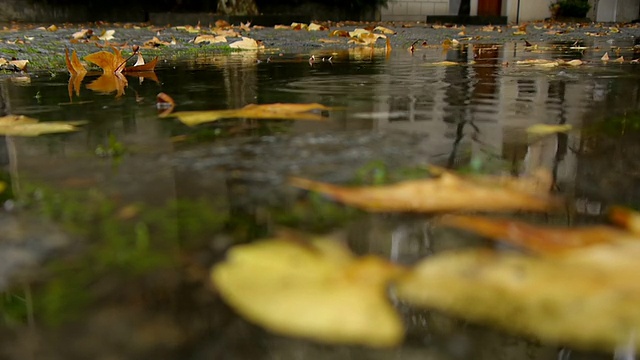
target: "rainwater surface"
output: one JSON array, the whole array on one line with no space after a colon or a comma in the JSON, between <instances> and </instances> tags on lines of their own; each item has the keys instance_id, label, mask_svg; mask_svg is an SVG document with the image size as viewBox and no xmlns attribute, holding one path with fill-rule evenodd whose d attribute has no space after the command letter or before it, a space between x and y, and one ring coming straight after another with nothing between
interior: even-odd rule
<instances>
[{"instance_id":1,"label":"rainwater surface","mask_svg":"<svg viewBox=\"0 0 640 360\"><path fill-rule=\"evenodd\" d=\"M577 210L559 218L544 220L564 224L602 221L602 214L613 204L637 206L640 196L640 148L636 140L640 125L640 65L632 64L632 43L547 44L535 49L512 41L503 45L479 44L447 48L416 45L416 51L357 48L349 50L218 54L205 52L192 59L162 59L155 72L157 79L129 77L124 93L91 90L97 75L87 74L77 92L70 88L68 74L42 72L2 79L0 86L4 113L30 116L43 121L87 121L77 133L48 135L33 138L5 137L0 143L3 180L8 184L1 218L6 239L0 244L0 260L2 358L21 359L325 359L553 359L570 353L570 359L608 359L612 355L577 352L507 334L432 311L422 311L397 304L406 321L408 336L403 347L387 350L325 345L274 335L243 320L224 304L209 283L209 271L230 246L267 237L284 227L306 232L337 234L358 254L373 253L407 265L436 252L462 246L491 246L482 239L434 227L426 216L363 213L287 185L289 176L300 176L337 183L365 183L400 180L417 175L428 163L475 172L522 174L542 166L553 172L557 190L567 197ZM324 121L230 119L189 127L170 117L159 117L155 96L163 91L176 101L176 111L233 109L256 103L318 103L331 107ZM533 124L572 125L572 131L533 139L524 130ZM543 66L517 63L527 59L583 60L580 66ZM606 48L612 54L609 63L599 60ZM614 62L618 55L626 59L624 63Z\"/></svg>"}]
</instances>

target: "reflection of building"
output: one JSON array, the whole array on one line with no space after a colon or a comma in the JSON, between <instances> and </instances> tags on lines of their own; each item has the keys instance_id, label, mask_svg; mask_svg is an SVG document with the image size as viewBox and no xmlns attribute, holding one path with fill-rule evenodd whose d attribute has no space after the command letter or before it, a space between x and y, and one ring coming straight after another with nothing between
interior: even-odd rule
<instances>
[{"instance_id":1,"label":"reflection of building","mask_svg":"<svg viewBox=\"0 0 640 360\"><path fill-rule=\"evenodd\" d=\"M538 0L534 1L516 0L472 0L468 1L456 0L390 0L387 8L381 8L381 20L386 21L425 21L426 16L461 15L465 16L498 17L506 17L507 21L512 22L536 20L541 20L550 17L549 6L554 0ZM605 0L608 1L622 1L620 0Z\"/></svg>"},{"instance_id":2,"label":"reflection of building","mask_svg":"<svg viewBox=\"0 0 640 360\"><path fill-rule=\"evenodd\" d=\"M546 70L530 68L514 68L515 61L520 55L514 44L504 46L476 45L448 50L445 59L461 65L441 66L428 66L407 75L407 69L400 66L389 66L389 82L379 85L388 88L378 92L390 94L388 101L380 102L374 112L385 113L389 116L376 118L375 127L383 129L394 129L424 134L431 147L431 153L439 156L439 160L451 165L467 161L470 157L491 155L511 159L514 165L513 171L528 171L541 166L554 171L560 181L571 182L575 175L575 154L566 150L580 141L580 135L576 132L552 136L544 141L533 141L527 138L525 128L535 124L571 124L579 128L596 86L590 83L560 76L553 76ZM394 81L403 81L402 92ZM510 67L503 67L502 63L511 63Z\"/></svg>"}]
</instances>

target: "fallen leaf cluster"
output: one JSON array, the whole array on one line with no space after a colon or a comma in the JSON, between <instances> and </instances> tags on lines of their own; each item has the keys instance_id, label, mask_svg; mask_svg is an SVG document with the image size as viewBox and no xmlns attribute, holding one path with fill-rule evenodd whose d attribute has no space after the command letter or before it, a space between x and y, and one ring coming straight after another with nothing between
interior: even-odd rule
<instances>
[{"instance_id":1,"label":"fallen leaf cluster","mask_svg":"<svg viewBox=\"0 0 640 360\"><path fill-rule=\"evenodd\" d=\"M629 344L636 349L640 347L640 281L640 233L640 214L618 208L611 217L628 229L602 225L571 229L537 226L518 221L475 216L447 215L435 220L438 226L455 227L512 244L531 253L507 252L485 249L471 249L443 252L427 258L409 269L372 256L354 257L335 240L286 235L232 248L225 260L212 268L212 281L223 299L248 320L281 334L303 337L322 342L356 344L378 347L399 345L404 336L404 326L390 304L385 289L391 285L395 298L418 307L441 310L472 321L496 325L516 333L575 348L611 351L620 345Z\"/></svg>"}]
</instances>

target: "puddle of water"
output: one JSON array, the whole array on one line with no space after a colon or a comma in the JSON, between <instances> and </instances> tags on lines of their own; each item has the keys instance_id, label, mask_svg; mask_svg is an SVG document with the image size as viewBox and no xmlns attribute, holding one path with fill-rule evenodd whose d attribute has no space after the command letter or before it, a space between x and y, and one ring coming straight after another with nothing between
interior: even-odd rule
<instances>
[{"instance_id":1,"label":"puddle of water","mask_svg":"<svg viewBox=\"0 0 640 360\"><path fill-rule=\"evenodd\" d=\"M3 175L11 187L3 220L26 223L2 249L29 254L1 274L2 282L11 281L0 304L5 317L1 326L3 357L69 359L93 357L136 358L346 358L449 359L472 358L548 359L559 355L556 346L545 346L452 319L439 313L400 308L407 320L409 337L403 348L383 351L326 346L270 335L236 317L208 287L208 268L222 257L227 246L272 234L279 225L310 231L341 230L357 253L375 253L405 263L454 247L485 245L480 239L458 237L432 226L427 218L367 215L288 188L286 178L295 174L338 183L376 176L366 168L376 161L388 175L402 177L401 170L431 163L456 167L475 166L516 173L543 166L553 171L560 189L575 202L581 221L596 221L610 204L638 204L637 134L640 75L637 65L600 62L603 51L612 47L603 42L578 51L565 44L548 45L553 50L525 49L519 44L466 46L457 49L419 48L413 55L400 49L389 54L364 48L349 52L327 52L292 56L231 54L198 58L190 62L164 62L156 72L159 82L130 78L124 96L95 93L84 86L97 78L88 76L78 95L70 98L66 74L33 74L30 79L4 80L0 86L5 112L32 116L44 120L89 120L79 133L28 138L5 137L0 146ZM181 110L237 108L251 103L317 102L334 108L326 122L259 121L250 119L230 119L193 128L157 116L155 97L161 91L172 95ZM579 130L534 141L526 138L524 128L539 123L572 125ZM538 58L581 59L587 63L579 67L543 67L516 65L517 61ZM617 44L626 59L632 59L631 44ZM595 359L607 356L573 352L572 358ZM51 225L69 232L64 241ZM49 220L44 226L33 220L34 216ZM436 65L446 60L457 64Z\"/></svg>"}]
</instances>

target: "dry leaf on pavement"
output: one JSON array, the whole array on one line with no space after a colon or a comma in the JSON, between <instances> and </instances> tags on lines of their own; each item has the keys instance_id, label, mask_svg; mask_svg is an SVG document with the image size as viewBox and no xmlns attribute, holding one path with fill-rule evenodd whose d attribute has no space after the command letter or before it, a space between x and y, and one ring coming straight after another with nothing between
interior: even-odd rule
<instances>
[{"instance_id":1,"label":"dry leaf on pavement","mask_svg":"<svg viewBox=\"0 0 640 360\"><path fill-rule=\"evenodd\" d=\"M228 45L232 48L236 49L251 50L255 50L264 48L264 44L263 46L262 43L250 38L246 37L242 37L242 41L237 41Z\"/></svg>"}]
</instances>

